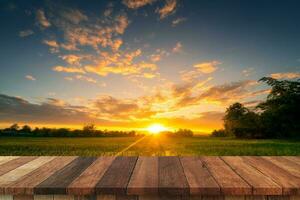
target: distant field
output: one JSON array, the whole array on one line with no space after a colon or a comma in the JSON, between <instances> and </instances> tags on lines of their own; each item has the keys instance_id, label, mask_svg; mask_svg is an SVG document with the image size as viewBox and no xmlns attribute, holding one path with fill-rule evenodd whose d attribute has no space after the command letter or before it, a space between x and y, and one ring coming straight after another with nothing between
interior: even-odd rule
<instances>
[{"instance_id":1,"label":"distant field","mask_svg":"<svg viewBox=\"0 0 300 200\"><path fill-rule=\"evenodd\" d=\"M179 138L171 138L160 136L147 136L135 145L123 152L121 155L142 155L146 156L163 155L244 155L300 155L300 141L274 140L243 140L205 137ZM115 155L142 137L114 137L92 138L40 138L18 137L0 137L0 155L69 155L90 156L111 155Z\"/></svg>"}]
</instances>

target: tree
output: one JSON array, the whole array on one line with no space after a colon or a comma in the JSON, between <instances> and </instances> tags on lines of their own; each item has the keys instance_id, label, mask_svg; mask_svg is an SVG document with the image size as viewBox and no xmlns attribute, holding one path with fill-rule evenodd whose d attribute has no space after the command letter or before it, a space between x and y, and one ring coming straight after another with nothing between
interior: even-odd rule
<instances>
[{"instance_id":1,"label":"tree","mask_svg":"<svg viewBox=\"0 0 300 200\"><path fill-rule=\"evenodd\" d=\"M20 132L25 133L31 133L31 127L27 125L24 125L20 130Z\"/></svg>"},{"instance_id":2,"label":"tree","mask_svg":"<svg viewBox=\"0 0 300 200\"><path fill-rule=\"evenodd\" d=\"M254 112L245 107L240 103L235 103L228 107L227 109L224 118L224 123L225 131L227 136L233 135L239 138L253 138L262 137L260 129L259 116Z\"/></svg>"},{"instance_id":3,"label":"tree","mask_svg":"<svg viewBox=\"0 0 300 200\"><path fill-rule=\"evenodd\" d=\"M13 132L17 132L19 128L19 126L16 122L15 124L11 125L9 129Z\"/></svg>"},{"instance_id":4,"label":"tree","mask_svg":"<svg viewBox=\"0 0 300 200\"><path fill-rule=\"evenodd\" d=\"M96 129L96 126L94 124L90 123L85 125L84 125L83 129L83 133L86 134L91 134L95 133Z\"/></svg>"},{"instance_id":5,"label":"tree","mask_svg":"<svg viewBox=\"0 0 300 200\"><path fill-rule=\"evenodd\" d=\"M264 77L258 81L264 82L271 86L271 91L267 98L266 102L260 103L260 104L256 107L262 111L261 116L263 127L265 131L266 137L299 137L300 125L299 115L300 111L300 84L299 79L296 81L292 81L284 80L280 81L270 77Z\"/></svg>"}]
</instances>

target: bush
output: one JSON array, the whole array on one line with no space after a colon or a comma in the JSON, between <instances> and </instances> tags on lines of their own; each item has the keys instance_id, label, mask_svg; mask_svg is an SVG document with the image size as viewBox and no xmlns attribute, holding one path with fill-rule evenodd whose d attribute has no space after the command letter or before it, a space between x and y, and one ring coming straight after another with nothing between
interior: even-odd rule
<instances>
[{"instance_id":1,"label":"bush","mask_svg":"<svg viewBox=\"0 0 300 200\"><path fill-rule=\"evenodd\" d=\"M223 129L218 129L220 130L214 130L211 134L212 137L224 137L229 136L225 133L227 132Z\"/></svg>"}]
</instances>

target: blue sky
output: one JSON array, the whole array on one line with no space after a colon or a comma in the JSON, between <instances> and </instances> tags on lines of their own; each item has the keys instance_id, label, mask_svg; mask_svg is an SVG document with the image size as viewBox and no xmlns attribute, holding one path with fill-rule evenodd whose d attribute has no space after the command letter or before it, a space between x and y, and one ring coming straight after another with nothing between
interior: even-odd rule
<instances>
[{"instance_id":1,"label":"blue sky","mask_svg":"<svg viewBox=\"0 0 300 200\"><path fill-rule=\"evenodd\" d=\"M280 79L295 79L300 77L300 24L299 1L278 1L264 0L260 1L214 0L207 1L175 0L67 1L0 1L1 46L0 57L0 107L5 108L0 115L0 123L5 124L15 122L38 125L79 126L90 121L101 127L117 127L140 128L157 121L173 127L188 126L201 131L207 131L221 126L221 119L226 107L237 100L252 107L267 96L268 89L265 85L257 83L258 78L269 76ZM41 115L59 110L66 115L55 114L41 119ZM64 120L68 115L75 120Z\"/></svg>"}]
</instances>

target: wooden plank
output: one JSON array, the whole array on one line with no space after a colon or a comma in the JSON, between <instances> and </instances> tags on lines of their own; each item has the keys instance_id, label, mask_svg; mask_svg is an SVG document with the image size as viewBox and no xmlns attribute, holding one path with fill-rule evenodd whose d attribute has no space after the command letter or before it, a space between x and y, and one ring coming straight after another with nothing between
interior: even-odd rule
<instances>
[{"instance_id":1,"label":"wooden plank","mask_svg":"<svg viewBox=\"0 0 300 200\"><path fill-rule=\"evenodd\" d=\"M66 194L66 189L73 180L78 176L89 166L94 162L96 158L92 157L79 157L60 170L58 171L38 185L34 188L34 194Z\"/></svg>"},{"instance_id":2,"label":"wooden plank","mask_svg":"<svg viewBox=\"0 0 300 200\"><path fill-rule=\"evenodd\" d=\"M300 177L300 164L297 164L297 163L290 160L286 159L282 157L274 156L264 156L263 158L268 160L270 161L281 168L287 171L293 175L298 177L299 179Z\"/></svg>"},{"instance_id":3,"label":"wooden plank","mask_svg":"<svg viewBox=\"0 0 300 200\"><path fill-rule=\"evenodd\" d=\"M283 194L300 194L300 179L292 175L283 169L281 168L269 161L257 156L244 156L246 157L242 157L245 161L264 174L268 176L275 182L282 187L283 191Z\"/></svg>"},{"instance_id":4,"label":"wooden plank","mask_svg":"<svg viewBox=\"0 0 300 200\"><path fill-rule=\"evenodd\" d=\"M140 200L182 200L183 198L179 195L167 195L169 196L165 195L142 195L137 198ZM201 200L200 198L199 200Z\"/></svg>"},{"instance_id":5,"label":"wooden plank","mask_svg":"<svg viewBox=\"0 0 300 200\"><path fill-rule=\"evenodd\" d=\"M222 160L218 157L201 157L201 159L212 175L220 186L221 190L221 193L227 195L248 195L252 194L252 189L250 185L248 184L238 175Z\"/></svg>"},{"instance_id":6,"label":"wooden plank","mask_svg":"<svg viewBox=\"0 0 300 200\"><path fill-rule=\"evenodd\" d=\"M189 187L182 167L180 161L178 157L159 157L159 193L163 195L185 195L189 194Z\"/></svg>"},{"instance_id":7,"label":"wooden plank","mask_svg":"<svg viewBox=\"0 0 300 200\"><path fill-rule=\"evenodd\" d=\"M116 200L116 196L114 195L107 195L103 194L101 195L97 195L96 200Z\"/></svg>"},{"instance_id":8,"label":"wooden plank","mask_svg":"<svg viewBox=\"0 0 300 200\"><path fill-rule=\"evenodd\" d=\"M23 177L17 181L9 185L5 188L5 193L7 194L11 194L18 195L25 194L29 195L33 194L33 188L45 180L56 172L64 167L78 157L72 156L65 156L63 157L57 157L41 167L31 172Z\"/></svg>"},{"instance_id":9,"label":"wooden plank","mask_svg":"<svg viewBox=\"0 0 300 200\"><path fill-rule=\"evenodd\" d=\"M48 162L54 159L54 157L46 156L44 157L39 157L13 170L12 170L5 174L1 176L0 177L0 188L2 195L4 192L4 188L15 181L16 181L25 175L38 168Z\"/></svg>"},{"instance_id":10,"label":"wooden plank","mask_svg":"<svg viewBox=\"0 0 300 200\"><path fill-rule=\"evenodd\" d=\"M32 156L23 156L25 157L20 157L9 161L5 163L0 166L0 176L1 176L10 171L18 167L37 158L38 157Z\"/></svg>"},{"instance_id":11,"label":"wooden plank","mask_svg":"<svg viewBox=\"0 0 300 200\"><path fill-rule=\"evenodd\" d=\"M116 200L138 200L138 196L136 196L130 195L132 196L128 195L116 195Z\"/></svg>"},{"instance_id":12,"label":"wooden plank","mask_svg":"<svg viewBox=\"0 0 300 200\"><path fill-rule=\"evenodd\" d=\"M286 159L287 159L296 163L300 165L300 156L281 156L284 157Z\"/></svg>"},{"instance_id":13,"label":"wooden plank","mask_svg":"<svg viewBox=\"0 0 300 200\"><path fill-rule=\"evenodd\" d=\"M252 186L253 194L256 195L281 195L282 193L282 188L277 184L270 178L259 171L258 170L247 163L240 157L236 156L225 156L221 158L238 174L249 184Z\"/></svg>"},{"instance_id":14,"label":"wooden plank","mask_svg":"<svg viewBox=\"0 0 300 200\"><path fill-rule=\"evenodd\" d=\"M95 186L100 180L104 174L115 158L116 157L100 157L91 165L77 178L68 186L67 191L68 194L79 195L87 195L92 194L95 192L94 188Z\"/></svg>"},{"instance_id":15,"label":"wooden plank","mask_svg":"<svg viewBox=\"0 0 300 200\"><path fill-rule=\"evenodd\" d=\"M33 195L16 195L12 197L14 198L12 199L17 200L34 200L34 199Z\"/></svg>"},{"instance_id":16,"label":"wooden plank","mask_svg":"<svg viewBox=\"0 0 300 200\"><path fill-rule=\"evenodd\" d=\"M74 200L75 199L74 196L70 195L53 195L53 199L56 200Z\"/></svg>"},{"instance_id":17,"label":"wooden plank","mask_svg":"<svg viewBox=\"0 0 300 200\"><path fill-rule=\"evenodd\" d=\"M158 157L139 157L127 188L127 194L143 195L147 194L151 194L153 195L158 194Z\"/></svg>"},{"instance_id":18,"label":"wooden plank","mask_svg":"<svg viewBox=\"0 0 300 200\"><path fill-rule=\"evenodd\" d=\"M220 194L220 188L218 184L199 158L200 157L181 157L180 159L187 181L189 185L191 195L216 195Z\"/></svg>"},{"instance_id":19,"label":"wooden plank","mask_svg":"<svg viewBox=\"0 0 300 200\"><path fill-rule=\"evenodd\" d=\"M34 195L34 200L53 200L54 199L53 195Z\"/></svg>"},{"instance_id":20,"label":"wooden plank","mask_svg":"<svg viewBox=\"0 0 300 200\"><path fill-rule=\"evenodd\" d=\"M201 200L224 200L224 196L220 195L203 195L205 196L201 196Z\"/></svg>"},{"instance_id":21,"label":"wooden plank","mask_svg":"<svg viewBox=\"0 0 300 200\"><path fill-rule=\"evenodd\" d=\"M112 163L101 179L97 184L95 188L97 194L103 193L108 194L126 194L126 189L130 178L136 163L137 159L137 157L117 157Z\"/></svg>"},{"instance_id":22,"label":"wooden plank","mask_svg":"<svg viewBox=\"0 0 300 200\"><path fill-rule=\"evenodd\" d=\"M1 165L11 160L13 160L19 157L17 156L1 156L0 159L0 168L1 166Z\"/></svg>"},{"instance_id":23,"label":"wooden plank","mask_svg":"<svg viewBox=\"0 0 300 200\"><path fill-rule=\"evenodd\" d=\"M13 196L11 195L0 195L0 200L13 200Z\"/></svg>"}]
</instances>

